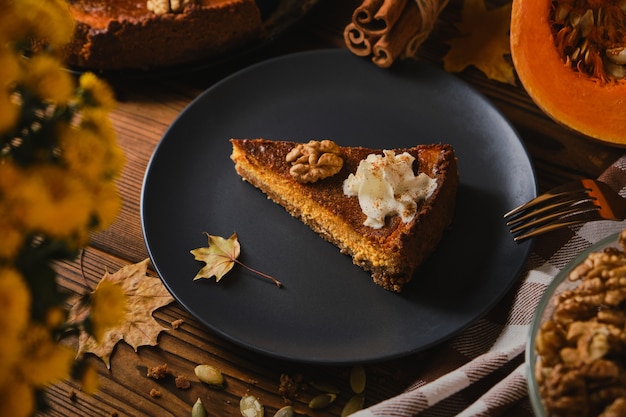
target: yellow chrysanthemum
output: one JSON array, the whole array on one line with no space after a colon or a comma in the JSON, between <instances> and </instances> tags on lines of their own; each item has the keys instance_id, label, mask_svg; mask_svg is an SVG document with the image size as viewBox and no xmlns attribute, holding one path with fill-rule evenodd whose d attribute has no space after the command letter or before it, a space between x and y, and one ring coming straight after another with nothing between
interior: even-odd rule
<instances>
[{"instance_id":1,"label":"yellow chrysanthemum","mask_svg":"<svg viewBox=\"0 0 626 417\"><path fill-rule=\"evenodd\" d=\"M19 108L11 99L10 95L5 93L4 91L0 91L0 134L7 131L14 125L17 120L19 113Z\"/></svg>"},{"instance_id":2,"label":"yellow chrysanthemum","mask_svg":"<svg viewBox=\"0 0 626 417\"><path fill-rule=\"evenodd\" d=\"M15 189L16 184L22 176L22 173L19 172L19 168L14 164L9 161L5 161L7 162L0 163L0 191L4 196L8 192Z\"/></svg>"},{"instance_id":3,"label":"yellow chrysanthemum","mask_svg":"<svg viewBox=\"0 0 626 417\"><path fill-rule=\"evenodd\" d=\"M10 268L5 267L0 269L0 335L2 335L0 339L0 387L4 386L9 381L13 379L14 375L14 368L19 359L22 350L22 346L20 337L27 325L28 321L31 300L29 290L26 284L19 273L15 270Z\"/></svg>"},{"instance_id":4,"label":"yellow chrysanthemum","mask_svg":"<svg viewBox=\"0 0 626 417\"><path fill-rule=\"evenodd\" d=\"M21 214L20 210L15 201L15 194L21 190L21 178L15 166L9 162L4 163L0 163L0 237L0 259L9 260L16 256L24 241L24 232L22 228L22 224L19 218Z\"/></svg>"},{"instance_id":5,"label":"yellow chrysanthemum","mask_svg":"<svg viewBox=\"0 0 626 417\"><path fill-rule=\"evenodd\" d=\"M80 176L89 181L97 181L104 178L107 166L108 144L104 142L101 138L91 131L80 130L75 127L66 125L59 129L59 145L62 157L69 170L75 175Z\"/></svg>"},{"instance_id":6,"label":"yellow chrysanthemum","mask_svg":"<svg viewBox=\"0 0 626 417\"><path fill-rule=\"evenodd\" d=\"M117 135L110 119L108 112L98 109L90 109L84 112L82 122L80 127L82 131L93 131L103 142L107 144L108 151L106 157L106 161L105 174L106 178L110 180L116 178L121 172L125 161L123 152L117 142Z\"/></svg>"},{"instance_id":7,"label":"yellow chrysanthemum","mask_svg":"<svg viewBox=\"0 0 626 417\"><path fill-rule=\"evenodd\" d=\"M5 132L16 123L19 112L19 108L11 97L14 86L14 82L17 78L19 68L16 56L9 51L7 46L0 43L0 133Z\"/></svg>"},{"instance_id":8,"label":"yellow chrysanthemum","mask_svg":"<svg viewBox=\"0 0 626 417\"><path fill-rule=\"evenodd\" d=\"M27 229L27 216L31 206L39 203L46 192L41 181L33 181L25 170L20 169L10 162L5 162L0 165L0 193L2 196L2 202L3 218L17 227Z\"/></svg>"},{"instance_id":9,"label":"yellow chrysanthemum","mask_svg":"<svg viewBox=\"0 0 626 417\"><path fill-rule=\"evenodd\" d=\"M61 380L69 377L71 368L76 354L72 349L67 346L57 344L52 338L48 330L45 326L37 324L31 324L24 334L24 349L22 359L19 365L21 375L33 386L37 388L43 388Z\"/></svg>"},{"instance_id":10,"label":"yellow chrysanthemum","mask_svg":"<svg viewBox=\"0 0 626 417\"><path fill-rule=\"evenodd\" d=\"M12 0L0 0L0 6L3 12L0 16L0 39L3 44L14 43L26 38L31 31L30 29L31 23L27 22L19 9L21 5L18 1Z\"/></svg>"},{"instance_id":11,"label":"yellow chrysanthemum","mask_svg":"<svg viewBox=\"0 0 626 417\"><path fill-rule=\"evenodd\" d=\"M53 307L47 310L45 316L45 322L46 326L50 329L56 329L62 326L66 322L68 313L64 308L58 307Z\"/></svg>"},{"instance_id":12,"label":"yellow chrysanthemum","mask_svg":"<svg viewBox=\"0 0 626 417\"><path fill-rule=\"evenodd\" d=\"M25 200L33 201L32 205L28 204L23 208L26 214L24 221L26 225L34 230L39 230L48 235L59 238L69 237L86 229L90 223L92 210L95 203L80 178L69 175L60 167L52 165L47 165L29 168L29 181L25 182L22 194Z\"/></svg>"},{"instance_id":13,"label":"yellow chrysanthemum","mask_svg":"<svg viewBox=\"0 0 626 417\"><path fill-rule=\"evenodd\" d=\"M19 273L14 269L3 266L0 270L0 310L3 314L0 314L0 335L13 334L19 334L27 325L31 301L30 296L29 289Z\"/></svg>"},{"instance_id":14,"label":"yellow chrysanthemum","mask_svg":"<svg viewBox=\"0 0 626 417\"><path fill-rule=\"evenodd\" d=\"M35 411L35 401L33 388L24 381L16 380L4 387L0 388L0 417L28 417L33 415Z\"/></svg>"},{"instance_id":15,"label":"yellow chrysanthemum","mask_svg":"<svg viewBox=\"0 0 626 417\"><path fill-rule=\"evenodd\" d=\"M91 363L87 363L81 377L81 381L82 391L89 395L93 395L98 391L100 383L99 382L98 372L96 366Z\"/></svg>"},{"instance_id":16,"label":"yellow chrysanthemum","mask_svg":"<svg viewBox=\"0 0 626 417\"><path fill-rule=\"evenodd\" d=\"M116 141L116 135L108 114L116 105L113 90L92 74L83 75L77 85L58 58L61 45L67 43L73 35L74 25L65 0L0 0L0 131L0 135L10 132L19 121L20 116L44 108L66 110L74 125L40 132L52 132L49 149L41 149L41 157L11 159L18 154L11 149L0 157L0 417L19 417L32 415L36 412L35 391L69 376L76 352L52 338L52 332L67 321L66 311L61 306L47 309L44 323L34 323L30 317L32 301L28 286L18 270L10 268L28 236L35 234L48 238L60 239L77 248L87 243L91 231L110 225L118 214L121 203L114 180L120 174L123 164L123 154ZM90 318L94 329L99 335L125 318L126 312L125 296L119 284L109 283L98 287L93 294L93 308ZM98 389L96 368L88 368L83 377L83 389L89 393ZM23 49L31 40L43 41L47 48L35 49L28 59L23 58ZM53 119L41 118L41 126L46 127L46 123L66 123ZM33 105L30 94L42 102ZM14 143L19 146L19 136Z\"/></svg>"},{"instance_id":17,"label":"yellow chrysanthemum","mask_svg":"<svg viewBox=\"0 0 626 417\"><path fill-rule=\"evenodd\" d=\"M98 203L94 208L94 213L97 223L95 230L101 230L108 227L113 223L120 211L122 204L122 200L115 184L110 182L100 184L97 188L94 189L94 198L97 199Z\"/></svg>"},{"instance_id":18,"label":"yellow chrysanthemum","mask_svg":"<svg viewBox=\"0 0 626 417\"><path fill-rule=\"evenodd\" d=\"M52 47L58 47L70 41L73 34L75 23L70 14L67 3L62 0L4 0L0 3L3 12L0 18L0 35L14 41L21 41L31 38L47 41Z\"/></svg>"},{"instance_id":19,"label":"yellow chrysanthemum","mask_svg":"<svg viewBox=\"0 0 626 417\"><path fill-rule=\"evenodd\" d=\"M116 142L111 142L108 149L105 174L105 179L112 180L118 177L121 173L125 163L125 156L122 148L118 146Z\"/></svg>"},{"instance_id":20,"label":"yellow chrysanthemum","mask_svg":"<svg viewBox=\"0 0 626 417\"><path fill-rule=\"evenodd\" d=\"M86 130L90 130L100 136L105 143L116 143L117 135L110 118L110 112L97 108L88 108L83 111L83 116L80 128Z\"/></svg>"},{"instance_id":21,"label":"yellow chrysanthemum","mask_svg":"<svg viewBox=\"0 0 626 417\"><path fill-rule=\"evenodd\" d=\"M117 103L112 90L109 85L104 82L92 73L88 72L83 74L82 74L79 80L79 86L84 96L84 101L87 106L93 106L101 108L102 110L109 111L114 109Z\"/></svg>"},{"instance_id":22,"label":"yellow chrysanthemum","mask_svg":"<svg viewBox=\"0 0 626 417\"><path fill-rule=\"evenodd\" d=\"M125 320L127 312L126 297L123 289L120 284L107 279L102 279L98 284L91 296L90 311L90 316L92 327L92 333L96 340L100 341L108 329L120 324Z\"/></svg>"},{"instance_id":23,"label":"yellow chrysanthemum","mask_svg":"<svg viewBox=\"0 0 626 417\"><path fill-rule=\"evenodd\" d=\"M55 58L51 56L39 54L32 57L28 64L27 68L18 82L42 99L63 105L69 103L73 96L75 85L71 75L65 70L61 62Z\"/></svg>"},{"instance_id":24,"label":"yellow chrysanthemum","mask_svg":"<svg viewBox=\"0 0 626 417\"><path fill-rule=\"evenodd\" d=\"M24 232L12 222L12 219L8 217L0 217L0 236L3 236L0 240L0 264L2 260L8 260L14 258L18 253L24 242ZM6 211L2 207L2 203L0 200L0 216L4 216L1 214Z\"/></svg>"}]
</instances>

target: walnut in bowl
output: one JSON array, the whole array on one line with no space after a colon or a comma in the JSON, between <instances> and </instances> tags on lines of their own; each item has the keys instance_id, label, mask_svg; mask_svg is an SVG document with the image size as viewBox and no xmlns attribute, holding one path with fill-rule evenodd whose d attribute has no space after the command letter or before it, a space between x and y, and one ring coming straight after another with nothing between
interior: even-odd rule
<instances>
[{"instance_id":1,"label":"walnut in bowl","mask_svg":"<svg viewBox=\"0 0 626 417\"><path fill-rule=\"evenodd\" d=\"M626 231L600 241L578 256L555 277L540 301L532 323L526 353L529 393L534 412L538 417L626 416L626 253L624 247L626 243Z\"/></svg>"}]
</instances>

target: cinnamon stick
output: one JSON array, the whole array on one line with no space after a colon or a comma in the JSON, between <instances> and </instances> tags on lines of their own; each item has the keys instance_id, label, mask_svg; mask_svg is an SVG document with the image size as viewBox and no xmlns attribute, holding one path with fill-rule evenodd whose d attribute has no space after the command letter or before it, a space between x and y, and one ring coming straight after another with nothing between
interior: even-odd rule
<instances>
[{"instance_id":1,"label":"cinnamon stick","mask_svg":"<svg viewBox=\"0 0 626 417\"><path fill-rule=\"evenodd\" d=\"M384 1L385 0L363 0L363 3L355 9L352 15L352 21L356 24L361 27L364 25L368 24L373 20L374 16L380 8Z\"/></svg>"},{"instance_id":2,"label":"cinnamon stick","mask_svg":"<svg viewBox=\"0 0 626 417\"><path fill-rule=\"evenodd\" d=\"M369 56L372 52L372 39L365 34L357 25L352 22L344 28L344 40L349 50L357 56ZM373 40L375 43L378 38L374 38Z\"/></svg>"},{"instance_id":3,"label":"cinnamon stick","mask_svg":"<svg viewBox=\"0 0 626 417\"><path fill-rule=\"evenodd\" d=\"M389 32L401 16L406 4L410 0L364 0L362 4L356 8L353 14L352 21L362 30L370 36L381 36Z\"/></svg>"},{"instance_id":4,"label":"cinnamon stick","mask_svg":"<svg viewBox=\"0 0 626 417\"><path fill-rule=\"evenodd\" d=\"M401 16L389 32L382 36L374 45L372 49L373 54L372 61L380 67L386 68L392 65L395 60L404 54L408 42L413 39L421 30L421 20L420 11L415 1L411 0L405 4L405 7L401 14Z\"/></svg>"}]
</instances>

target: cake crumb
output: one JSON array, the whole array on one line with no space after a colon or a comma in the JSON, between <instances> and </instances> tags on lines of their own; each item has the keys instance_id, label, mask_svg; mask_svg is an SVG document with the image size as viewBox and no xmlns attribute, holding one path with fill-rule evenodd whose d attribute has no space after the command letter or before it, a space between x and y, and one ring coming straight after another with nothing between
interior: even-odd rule
<instances>
[{"instance_id":1,"label":"cake crumb","mask_svg":"<svg viewBox=\"0 0 626 417\"><path fill-rule=\"evenodd\" d=\"M293 378L287 374L281 374L280 379L280 384L278 390L278 392L283 398L284 403L288 405L291 404L293 398L297 398L300 391L306 390L305 384L302 383L303 378L301 374L298 374Z\"/></svg>"},{"instance_id":2,"label":"cake crumb","mask_svg":"<svg viewBox=\"0 0 626 417\"><path fill-rule=\"evenodd\" d=\"M178 389L181 389L186 390L190 388L191 384L188 378L182 375L178 376L177 376L175 380L175 384Z\"/></svg>"},{"instance_id":3,"label":"cake crumb","mask_svg":"<svg viewBox=\"0 0 626 417\"><path fill-rule=\"evenodd\" d=\"M77 394L75 390L74 389L70 389L70 391L68 393L68 397L72 402L76 401L77 398Z\"/></svg>"},{"instance_id":4,"label":"cake crumb","mask_svg":"<svg viewBox=\"0 0 626 417\"><path fill-rule=\"evenodd\" d=\"M158 380L164 378L169 372L169 370L167 364L162 364L164 365L160 365L148 368L147 375L147 377Z\"/></svg>"},{"instance_id":5,"label":"cake crumb","mask_svg":"<svg viewBox=\"0 0 626 417\"><path fill-rule=\"evenodd\" d=\"M178 329L184 322L184 320L182 319L178 319L171 322L171 327L174 329Z\"/></svg>"},{"instance_id":6,"label":"cake crumb","mask_svg":"<svg viewBox=\"0 0 626 417\"><path fill-rule=\"evenodd\" d=\"M160 398L162 395L161 391L153 388L153 389L150 390L149 395L153 398Z\"/></svg>"}]
</instances>

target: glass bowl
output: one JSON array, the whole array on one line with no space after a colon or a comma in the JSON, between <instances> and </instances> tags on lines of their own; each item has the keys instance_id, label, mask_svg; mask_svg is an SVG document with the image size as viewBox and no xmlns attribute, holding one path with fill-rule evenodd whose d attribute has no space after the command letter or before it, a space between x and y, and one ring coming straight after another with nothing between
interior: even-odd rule
<instances>
[{"instance_id":1,"label":"glass bowl","mask_svg":"<svg viewBox=\"0 0 626 417\"><path fill-rule=\"evenodd\" d=\"M618 239L620 233L616 233L594 244L582 252L569 262L567 266L559 272L550 284L546 289L539 302L532 321L526 347L526 365L528 392L531 404L534 412L537 417L548 417L549 415L544 404L539 388L539 384L535 370L540 364L541 358L538 354L536 348L536 339L542 324L551 318L555 308L554 301L556 297L565 291L573 289L583 280L577 280L573 281L568 278L569 274L588 257L588 255L594 252L600 252L609 247L621 248Z\"/></svg>"}]
</instances>

